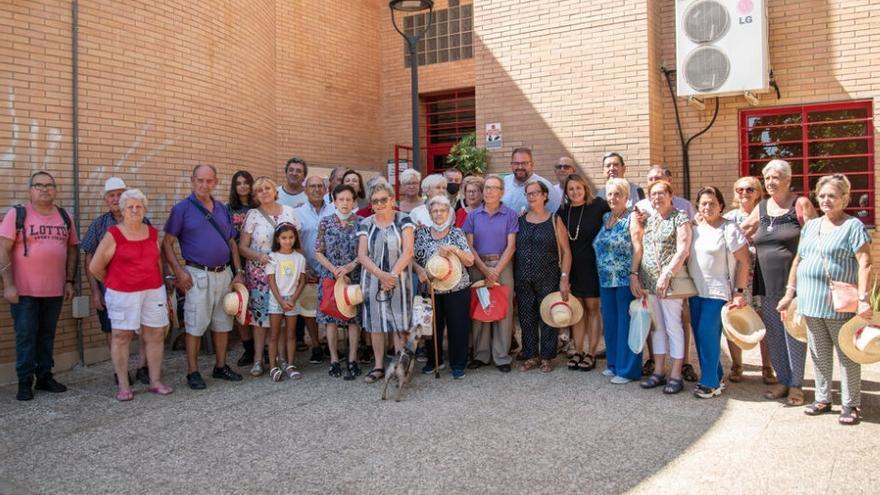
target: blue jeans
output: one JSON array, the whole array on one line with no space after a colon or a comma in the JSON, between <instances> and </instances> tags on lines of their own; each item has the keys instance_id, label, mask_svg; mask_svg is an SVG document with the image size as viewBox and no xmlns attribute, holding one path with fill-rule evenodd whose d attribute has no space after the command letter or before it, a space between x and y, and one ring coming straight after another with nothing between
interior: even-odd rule
<instances>
[{"instance_id":1,"label":"blue jeans","mask_svg":"<svg viewBox=\"0 0 880 495\"><path fill-rule=\"evenodd\" d=\"M630 320L629 305L634 298L631 293L629 286L606 288L600 286L600 296L608 369L615 373L615 375L634 380L640 379L641 374L642 353L635 354L629 349L628 341Z\"/></svg>"},{"instance_id":2,"label":"blue jeans","mask_svg":"<svg viewBox=\"0 0 880 495\"><path fill-rule=\"evenodd\" d=\"M720 386L723 373L720 358L720 343L722 331L721 316L721 310L727 302L723 300L704 298L696 296L688 298L695 344L700 364L700 384L706 387L714 389Z\"/></svg>"},{"instance_id":3,"label":"blue jeans","mask_svg":"<svg viewBox=\"0 0 880 495\"><path fill-rule=\"evenodd\" d=\"M29 381L35 374L39 377L48 374L54 366L53 351L56 327L63 303L63 297L42 297L20 296L19 303L11 305L11 312L14 322L14 327L16 346L16 370L19 381L24 382Z\"/></svg>"}]
</instances>

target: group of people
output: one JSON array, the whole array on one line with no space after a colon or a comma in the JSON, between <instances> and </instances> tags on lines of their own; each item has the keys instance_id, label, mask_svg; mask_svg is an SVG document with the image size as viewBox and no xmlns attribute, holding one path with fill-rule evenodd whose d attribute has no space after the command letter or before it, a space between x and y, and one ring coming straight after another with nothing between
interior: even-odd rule
<instances>
[{"instance_id":1,"label":"group of people","mask_svg":"<svg viewBox=\"0 0 880 495\"><path fill-rule=\"evenodd\" d=\"M674 193L668 168L651 167L645 189L627 179L623 156L611 152L602 157L606 184L596 189L567 156L556 161L556 184L536 174L531 150L517 147L511 155L510 175L464 176L456 168L422 178L416 169L400 173L399 190L379 175L365 182L357 171L336 167L327 179L309 174L306 161L294 157L285 164L283 183L238 170L233 176L226 205L214 197L219 175L211 165L198 165L191 173L192 194L172 207L162 237L147 219L148 197L115 177L106 180L104 196L108 211L93 222L80 246L67 212L55 205L56 181L47 171L30 176L30 202L9 210L0 226L0 271L15 324L19 401L33 398L33 390L65 391L51 375L55 326L64 299L72 295L79 247L84 251L93 304L108 340L121 402L134 398L128 368L130 342L138 335L141 353L134 379L149 385L149 392L167 396L173 389L161 381L164 341L169 322L169 289L182 295L188 386L205 389L197 359L203 335L211 328L216 354L212 378L239 382L243 378L226 363L229 333L236 327L244 350L238 364L275 381L301 378L295 357L308 331L312 363L329 360L329 376L352 380L362 374L359 364L373 362L364 378L369 384L383 378L387 351L404 352L412 325L414 295L433 292L437 344L426 342L425 374L447 368L457 380L469 370L491 365L506 374L518 358L520 371L552 372L561 330L571 337L567 369L588 372L597 366L604 337L607 366L602 372L614 385L642 379L641 387L675 395L683 390L685 380L697 381L693 393L702 399L718 396L726 386L720 357L724 314L750 307L760 314L767 332L761 346L766 397L795 406L805 403L802 387L806 352L810 350L816 378L815 400L804 411L811 416L830 411L834 348L842 365L842 424L860 421L860 365L840 350L841 327L857 315L870 322L870 237L860 220L846 214L851 184L842 174L822 177L815 189L820 216L809 199L790 192L791 167L781 159L768 162L762 178L742 177L733 184L734 208L728 209L723 190L711 185L698 190L693 204ZM630 312L634 302L648 308L653 322L645 357L632 346ZM841 310L830 295L831 280L856 287L858 304ZM725 381L743 380L742 353L734 338L727 343L733 364ZM495 319L473 318L467 308L486 307L486 297L507 309ZM794 316L806 319L807 344L786 330ZM697 351L699 378L688 361L691 334ZM520 345L514 345L515 318L521 331Z\"/></svg>"}]
</instances>

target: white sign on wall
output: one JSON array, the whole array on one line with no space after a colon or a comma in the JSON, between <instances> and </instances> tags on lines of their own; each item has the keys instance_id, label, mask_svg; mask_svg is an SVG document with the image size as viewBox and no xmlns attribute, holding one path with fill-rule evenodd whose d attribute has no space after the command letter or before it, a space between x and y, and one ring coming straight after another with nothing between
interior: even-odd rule
<instances>
[{"instance_id":1,"label":"white sign on wall","mask_svg":"<svg viewBox=\"0 0 880 495\"><path fill-rule=\"evenodd\" d=\"M501 123L486 123L486 149L493 151L501 149L503 144L502 135L502 127Z\"/></svg>"}]
</instances>

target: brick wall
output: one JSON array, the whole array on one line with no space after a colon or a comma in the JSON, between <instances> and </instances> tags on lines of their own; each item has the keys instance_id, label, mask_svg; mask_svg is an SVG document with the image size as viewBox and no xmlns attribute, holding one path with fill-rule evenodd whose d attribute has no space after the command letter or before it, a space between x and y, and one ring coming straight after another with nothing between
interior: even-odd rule
<instances>
[{"instance_id":1,"label":"brick wall","mask_svg":"<svg viewBox=\"0 0 880 495\"><path fill-rule=\"evenodd\" d=\"M501 122L503 131L503 150L492 153L492 169L508 172L507 160L512 147L523 146L533 147L536 172L552 180L555 160L562 155L570 155L593 180L600 178L602 154L611 149L626 156L630 174L640 174L658 148L651 133L649 85L649 2L642 0L615 2L583 2L575 0L548 2L485 0L476 3L476 27L479 43L477 50L477 129L483 129L486 122Z\"/></svg>"},{"instance_id":2,"label":"brick wall","mask_svg":"<svg viewBox=\"0 0 880 495\"><path fill-rule=\"evenodd\" d=\"M379 24L387 21L380 6L388 3L378 0L316 2L307 0L277 1L277 98L278 146L275 165L280 168L292 154L304 157L310 165L328 166L343 165L351 168L380 170L384 163L380 81L381 68Z\"/></svg>"},{"instance_id":3,"label":"brick wall","mask_svg":"<svg viewBox=\"0 0 880 495\"><path fill-rule=\"evenodd\" d=\"M102 182L111 175L123 177L129 186L143 189L150 202L149 215L160 228L172 204L189 193L188 173L196 163L214 163L222 173L216 195L226 201L231 173L243 167L259 174L273 174L275 158L275 0L230 0L218 9L215 1L158 0L153 2L106 0L79 3L81 233L102 210ZM0 163L5 179L0 186L0 202L4 214L9 205L27 200L26 177L33 171L44 168L55 174L60 185L59 203L72 211L71 22L70 1L41 0L29 2L5 2L0 8ZM66 304L56 339L56 362L61 369L79 361L74 321ZM14 341L8 305L0 301L0 364L1 381L13 380ZM87 363L105 357L103 339L94 316L83 320Z\"/></svg>"}]
</instances>

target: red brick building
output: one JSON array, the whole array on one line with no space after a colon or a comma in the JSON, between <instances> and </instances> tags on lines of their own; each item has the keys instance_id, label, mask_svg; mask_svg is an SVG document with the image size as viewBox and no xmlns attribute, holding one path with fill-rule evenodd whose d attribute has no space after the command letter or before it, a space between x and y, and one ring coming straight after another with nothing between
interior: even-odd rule
<instances>
[{"instance_id":1,"label":"red brick building","mask_svg":"<svg viewBox=\"0 0 880 495\"><path fill-rule=\"evenodd\" d=\"M214 163L223 173L217 196L227 196L230 175L239 168L278 177L285 159L294 154L305 157L313 167L345 166L381 171L397 145L410 145L410 85L403 41L393 29L386 0L232 0L221 3L205 0L101 0L79 3L77 60L79 109L79 224L82 232L102 210L101 187L108 175L119 175L151 199L150 215L160 227L172 204L189 193L188 172L197 163ZM660 68L675 68L675 0L627 0L622 2L501 0L435 1L434 27L420 48L421 137L426 167L435 167L458 135L475 130L482 141L486 124L501 123L502 147L490 154L492 170L504 171L512 147L533 147L537 172L550 178L556 158L569 154L594 181L601 179L599 157L609 150L625 155L631 176L642 176L650 163L671 165L677 187L682 185L681 151L672 98ZM880 66L880 0L769 1L769 58L780 92L762 93L756 107L740 96L723 96L714 126L690 146L690 192L708 183L728 190L737 176L755 172L770 156L787 155L807 178L794 181L806 190L812 175L834 169L849 173L872 227L876 204L876 125L880 118L880 81L873 74ZM73 211L73 61L71 1L35 0L0 4L0 166L6 179L0 186L1 210L26 199L26 179L34 170L49 169L60 180L59 202ZM66 306L59 328L55 354L59 369L107 358L102 339L93 316L77 327ZM14 342L7 304L0 302L0 383L13 379ZM714 98L702 110L678 99L683 134L690 137L712 120ZM793 137L782 145L767 142L766 125L785 125ZM423 21L413 18L402 22L414 29Z\"/></svg>"}]
</instances>

